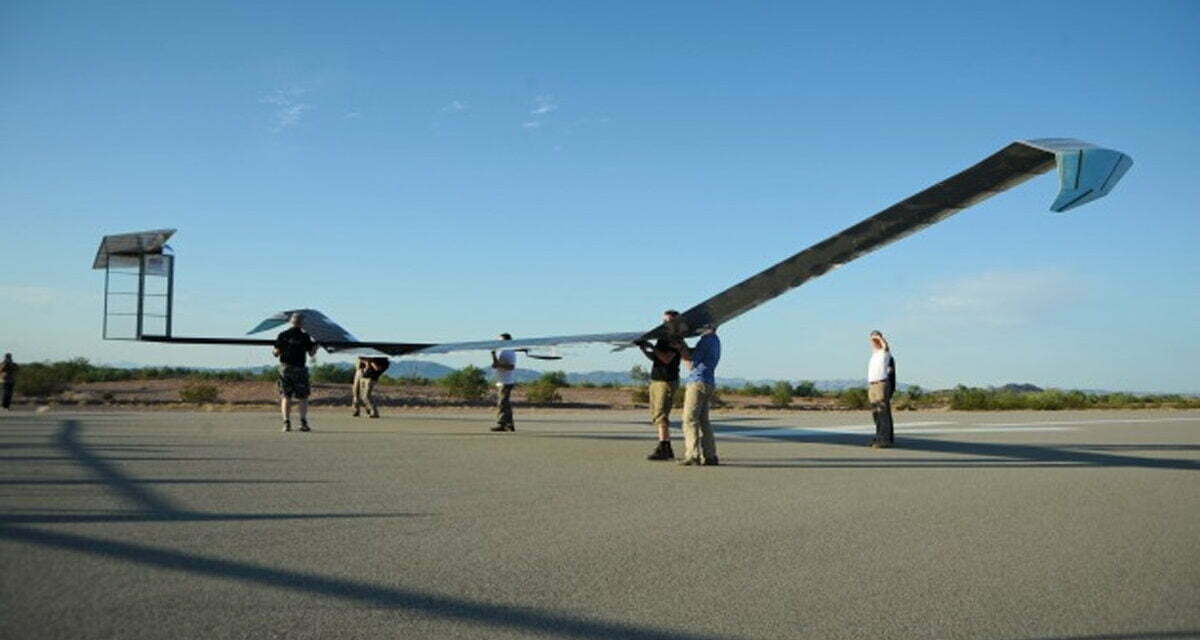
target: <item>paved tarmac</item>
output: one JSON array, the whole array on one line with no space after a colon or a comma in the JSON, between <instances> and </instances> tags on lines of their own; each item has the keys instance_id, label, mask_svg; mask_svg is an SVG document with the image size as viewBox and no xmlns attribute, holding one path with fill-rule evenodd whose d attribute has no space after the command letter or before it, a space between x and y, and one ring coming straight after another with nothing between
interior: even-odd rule
<instances>
[{"instance_id":1,"label":"paved tarmac","mask_svg":"<svg viewBox=\"0 0 1200 640\"><path fill-rule=\"evenodd\" d=\"M1200 637L1200 412L899 413L897 450L863 448L871 419L867 413L795 413L717 416L720 467L685 467L643 460L654 443L642 412L544 412L519 414L516 434L491 434L485 413L401 414L367 421L328 411L314 415L315 433L279 433L276 416L264 413L8 413L0 422L0 638L675 638L893 638L1152 639Z\"/></svg>"}]
</instances>

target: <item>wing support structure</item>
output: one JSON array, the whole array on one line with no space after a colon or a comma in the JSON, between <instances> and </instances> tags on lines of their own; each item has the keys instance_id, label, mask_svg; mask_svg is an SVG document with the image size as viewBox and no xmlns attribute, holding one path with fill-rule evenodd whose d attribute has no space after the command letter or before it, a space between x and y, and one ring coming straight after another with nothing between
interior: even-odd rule
<instances>
[{"instance_id":1,"label":"wing support structure","mask_svg":"<svg viewBox=\"0 0 1200 640\"><path fill-rule=\"evenodd\" d=\"M442 343L420 343L361 341L316 309L292 309L272 315L251 330L251 334L282 326L293 313L301 313L304 329L328 352L379 353L394 356L502 349L528 350L569 344L607 343L619 349L661 337L689 337L698 335L704 326L722 324L846 263L943 220L979 202L1057 167L1061 189L1050 210L1062 213L1107 195L1133 164L1128 155L1074 139L1046 138L1014 142L974 165L746 279L685 311L676 322L641 332L598 333L521 339ZM165 243L176 230L165 229L104 236L92 267L106 270L104 338L187 344L270 346L274 340L253 338L173 337L172 332L174 256ZM127 275L135 279L135 287L111 289L109 282ZM118 336L111 332L110 322L129 320L127 332ZM153 288L155 281L165 281L165 287ZM112 310L119 303L126 304L121 312ZM558 357L528 354L549 360ZM159 331L148 328L156 320Z\"/></svg>"}]
</instances>

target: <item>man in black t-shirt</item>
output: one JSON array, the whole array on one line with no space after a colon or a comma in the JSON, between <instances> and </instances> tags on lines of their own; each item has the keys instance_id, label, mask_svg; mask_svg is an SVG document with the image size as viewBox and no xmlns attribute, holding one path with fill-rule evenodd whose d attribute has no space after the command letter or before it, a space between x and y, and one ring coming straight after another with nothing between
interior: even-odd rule
<instances>
[{"instance_id":1,"label":"man in black t-shirt","mask_svg":"<svg viewBox=\"0 0 1200 640\"><path fill-rule=\"evenodd\" d=\"M302 327L302 315L294 312L289 320L291 327L277 336L272 353L280 359L278 382L278 387L281 399L281 411L284 421L283 432L291 431L291 403L293 399L297 400L301 424L299 430L304 432L311 431L307 421L307 400L310 394L310 384L307 366L307 357L315 354L318 346Z\"/></svg>"},{"instance_id":2,"label":"man in black t-shirt","mask_svg":"<svg viewBox=\"0 0 1200 640\"><path fill-rule=\"evenodd\" d=\"M670 460L674 459L669 432L669 419L675 392L678 387L681 349L677 339L660 338L652 348L647 342L638 345L642 352L652 363L648 393L652 424L657 428L658 445L646 459L653 460ZM674 321L680 314L674 310L666 310L663 315L664 324Z\"/></svg>"}]
</instances>

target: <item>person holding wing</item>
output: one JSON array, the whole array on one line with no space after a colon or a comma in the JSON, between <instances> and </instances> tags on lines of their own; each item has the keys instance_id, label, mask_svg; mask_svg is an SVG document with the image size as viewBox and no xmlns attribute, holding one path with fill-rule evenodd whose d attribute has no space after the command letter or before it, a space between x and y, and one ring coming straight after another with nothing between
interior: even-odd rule
<instances>
[{"instance_id":1,"label":"person holding wing","mask_svg":"<svg viewBox=\"0 0 1200 640\"><path fill-rule=\"evenodd\" d=\"M511 392L515 385L516 351L512 349L503 349L498 354L496 350L491 350L492 362L491 368L496 371L497 379L497 425L490 430L494 432L515 431L515 425L512 412L511 399ZM507 341L513 337L508 333L501 333L499 339Z\"/></svg>"}]
</instances>

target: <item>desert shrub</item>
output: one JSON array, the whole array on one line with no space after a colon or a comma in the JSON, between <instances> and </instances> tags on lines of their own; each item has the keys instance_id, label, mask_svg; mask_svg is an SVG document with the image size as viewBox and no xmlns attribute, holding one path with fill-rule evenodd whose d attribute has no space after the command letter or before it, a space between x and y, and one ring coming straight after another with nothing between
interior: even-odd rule
<instances>
[{"instance_id":1,"label":"desert shrub","mask_svg":"<svg viewBox=\"0 0 1200 640\"><path fill-rule=\"evenodd\" d=\"M1173 407L1179 409L1200 409L1200 397L1191 396L1193 397L1180 397L1180 399L1172 403Z\"/></svg>"},{"instance_id":2,"label":"desert shrub","mask_svg":"<svg viewBox=\"0 0 1200 640\"><path fill-rule=\"evenodd\" d=\"M527 401L537 403L554 403L561 402L562 398L558 391L558 387L552 382L541 379L527 386L525 396Z\"/></svg>"},{"instance_id":3,"label":"desert shrub","mask_svg":"<svg viewBox=\"0 0 1200 640\"><path fill-rule=\"evenodd\" d=\"M748 383L742 387L739 393L750 396L769 396L773 394L773 389L771 386L766 384L758 385Z\"/></svg>"},{"instance_id":4,"label":"desert shrub","mask_svg":"<svg viewBox=\"0 0 1200 640\"><path fill-rule=\"evenodd\" d=\"M571 386L568 382L566 373L562 371L553 371L549 372L544 372L535 383L555 388L562 388Z\"/></svg>"},{"instance_id":5,"label":"desert shrub","mask_svg":"<svg viewBox=\"0 0 1200 640\"><path fill-rule=\"evenodd\" d=\"M1006 389L993 389L971 388L960 385L952 391L950 398L950 408L956 410L972 411L987 410L1014 410L1021 409L1044 410L1082 409L1098 406L1121 406L1105 404L1100 396L1090 395L1078 390L1066 391L1055 389L1049 389L1033 392L1023 392Z\"/></svg>"},{"instance_id":6,"label":"desert shrub","mask_svg":"<svg viewBox=\"0 0 1200 640\"><path fill-rule=\"evenodd\" d=\"M449 374L442 379L441 383L452 397L468 400L477 400L483 397L488 388L487 378L483 371L473 365L468 366Z\"/></svg>"},{"instance_id":7,"label":"desert shrub","mask_svg":"<svg viewBox=\"0 0 1200 640\"><path fill-rule=\"evenodd\" d=\"M909 399L914 405L919 402L925 395L924 389L918 385L912 385L907 388L906 393Z\"/></svg>"},{"instance_id":8,"label":"desert shrub","mask_svg":"<svg viewBox=\"0 0 1200 640\"><path fill-rule=\"evenodd\" d=\"M950 408L954 410L984 410L989 408L989 399L986 390L977 388L970 388L963 385L958 385L953 391L950 396Z\"/></svg>"},{"instance_id":9,"label":"desert shrub","mask_svg":"<svg viewBox=\"0 0 1200 640\"><path fill-rule=\"evenodd\" d=\"M797 397L810 398L820 397L821 393L816 387L814 381L804 380L797 383L793 390L793 395Z\"/></svg>"},{"instance_id":10,"label":"desert shrub","mask_svg":"<svg viewBox=\"0 0 1200 640\"><path fill-rule=\"evenodd\" d=\"M870 406L868 398L867 389L862 387L847 388L840 392L838 399L841 405L850 409L864 409Z\"/></svg>"},{"instance_id":11,"label":"desert shrub","mask_svg":"<svg viewBox=\"0 0 1200 640\"><path fill-rule=\"evenodd\" d=\"M543 373L537 380L527 386L525 396L527 401L538 403L552 403L561 402L562 398L557 389L570 387L565 371L552 371Z\"/></svg>"},{"instance_id":12,"label":"desert shrub","mask_svg":"<svg viewBox=\"0 0 1200 640\"><path fill-rule=\"evenodd\" d=\"M207 403L218 402L220 399L220 390L216 385L200 382L191 382L180 388L179 393L180 398L185 402L196 403Z\"/></svg>"},{"instance_id":13,"label":"desert shrub","mask_svg":"<svg viewBox=\"0 0 1200 640\"><path fill-rule=\"evenodd\" d=\"M631 389L630 398L632 403L648 404L650 399L647 387L642 386Z\"/></svg>"},{"instance_id":14,"label":"desert shrub","mask_svg":"<svg viewBox=\"0 0 1200 640\"><path fill-rule=\"evenodd\" d=\"M634 365L629 372L629 376L632 382L636 384L646 384L650 379L650 374L646 371L642 365Z\"/></svg>"},{"instance_id":15,"label":"desert shrub","mask_svg":"<svg viewBox=\"0 0 1200 640\"><path fill-rule=\"evenodd\" d=\"M355 375L355 371L353 367L340 366L332 363L327 363L314 366L310 368L311 379L315 382L324 383L341 383L345 384L352 383Z\"/></svg>"},{"instance_id":16,"label":"desert shrub","mask_svg":"<svg viewBox=\"0 0 1200 640\"><path fill-rule=\"evenodd\" d=\"M71 381L62 371L50 365L42 363L31 363L21 367L16 380L15 392L25 397L32 398L42 398L55 395L67 389Z\"/></svg>"},{"instance_id":17,"label":"desert shrub","mask_svg":"<svg viewBox=\"0 0 1200 640\"><path fill-rule=\"evenodd\" d=\"M793 397L793 388L787 381L777 381L772 388L770 396L771 402L774 406L781 407L785 407L791 404Z\"/></svg>"}]
</instances>

